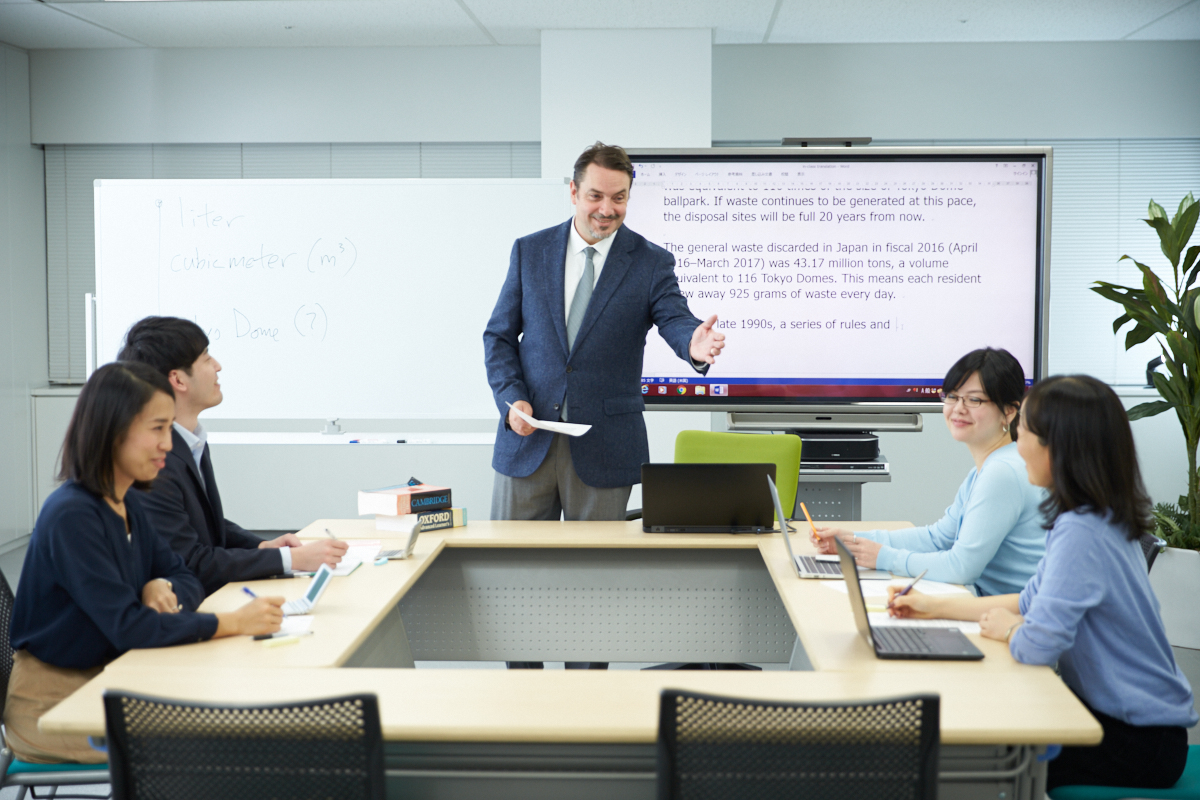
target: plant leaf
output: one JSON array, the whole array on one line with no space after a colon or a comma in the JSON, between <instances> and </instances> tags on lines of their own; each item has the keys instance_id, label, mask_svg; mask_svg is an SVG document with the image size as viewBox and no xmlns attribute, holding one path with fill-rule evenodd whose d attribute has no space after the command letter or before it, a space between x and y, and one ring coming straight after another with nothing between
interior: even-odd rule
<instances>
[{"instance_id":1,"label":"plant leaf","mask_svg":"<svg viewBox=\"0 0 1200 800\"><path fill-rule=\"evenodd\" d=\"M1181 200L1176 213L1176 216L1183 213L1187 208L1196 202L1191 191Z\"/></svg>"},{"instance_id":2,"label":"plant leaf","mask_svg":"<svg viewBox=\"0 0 1200 800\"><path fill-rule=\"evenodd\" d=\"M1114 334L1118 333L1121 327L1128 322L1132 321L1134 319L1127 313L1117 318L1113 323L1113 332Z\"/></svg>"},{"instance_id":3,"label":"plant leaf","mask_svg":"<svg viewBox=\"0 0 1200 800\"><path fill-rule=\"evenodd\" d=\"M1127 333L1125 342L1125 346L1127 350L1150 339L1155 333L1154 329L1146 325L1140 323Z\"/></svg>"},{"instance_id":4,"label":"plant leaf","mask_svg":"<svg viewBox=\"0 0 1200 800\"><path fill-rule=\"evenodd\" d=\"M1166 213L1163 207L1151 199L1148 206L1148 216L1152 218L1166 218Z\"/></svg>"},{"instance_id":5,"label":"plant leaf","mask_svg":"<svg viewBox=\"0 0 1200 800\"><path fill-rule=\"evenodd\" d=\"M1157 233L1160 240L1160 249L1174 267L1178 266L1180 246L1176 243L1174 231L1165 216L1159 216L1145 220Z\"/></svg>"},{"instance_id":6,"label":"plant leaf","mask_svg":"<svg viewBox=\"0 0 1200 800\"><path fill-rule=\"evenodd\" d=\"M1200 213L1200 204L1192 203L1173 219L1172 226L1175 245L1180 251L1190 239L1196 226L1198 217Z\"/></svg>"},{"instance_id":7,"label":"plant leaf","mask_svg":"<svg viewBox=\"0 0 1200 800\"><path fill-rule=\"evenodd\" d=\"M1185 287L1185 291L1196 280L1197 274L1197 269L1200 265L1197 259L1200 254L1200 245L1194 245L1187 250L1182 262L1181 268L1187 275L1187 281Z\"/></svg>"},{"instance_id":8,"label":"plant leaf","mask_svg":"<svg viewBox=\"0 0 1200 800\"><path fill-rule=\"evenodd\" d=\"M1140 404L1127 410L1128 419L1131 421L1154 416L1169 410L1174 407L1171 403L1159 400Z\"/></svg>"}]
</instances>

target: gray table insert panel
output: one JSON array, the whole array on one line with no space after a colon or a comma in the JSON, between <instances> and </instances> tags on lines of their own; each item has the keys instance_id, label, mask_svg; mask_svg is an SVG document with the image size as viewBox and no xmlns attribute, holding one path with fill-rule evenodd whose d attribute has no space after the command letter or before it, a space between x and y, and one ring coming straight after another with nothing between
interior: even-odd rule
<instances>
[{"instance_id":1,"label":"gray table insert panel","mask_svg":"<svg viewBox=\"0 0 1200 800\"><path fill-rule=\"evenodd\" d=\"M796 641L795 631L757 549L745 549L447 548L399 603L413 658L419 661L540 661L723 662L790 663Z\"/></svg>"},{"instance_id":2,"label":"gray table insert panel","mask_svg":"<svg viewBox=\"0 0 1200 800\"><path fill-rule=\"evenodd\" d=\"M628 800L655 799L655 746L651 744L582 744L411 742L385 742L387 797L409 800L474 800L483 796L493 800L588 800L618 797ZM939 761L939 797L945 800L1040 800L1044 795L1046 764L1035 759L1042 748L1023 746L942 746Z\"/></svg>"}]
</instances>

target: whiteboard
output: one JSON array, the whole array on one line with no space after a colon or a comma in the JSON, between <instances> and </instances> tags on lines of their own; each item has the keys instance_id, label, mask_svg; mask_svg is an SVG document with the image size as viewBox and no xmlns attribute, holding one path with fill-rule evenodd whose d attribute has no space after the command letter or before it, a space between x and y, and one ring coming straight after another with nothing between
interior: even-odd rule
<instances>
[{"instance_id":1,"label":"whiteboard","mask_svg":"<svg viewBox=\"0 0 1200 800\"><path fill-rule=\"evenodd\" d=\"M205 417L245 419L495 419L498 414L486 379L482 334L504 280L514 239L564 221L572 215L567 188L561 181L534 179L476 180L229 180L96 180L95 187L97 364L115 359L129 326L147 315L171 315L195 320L210 338L210 351L220 363L224 402Z\"/></svg>"}]
</instances>

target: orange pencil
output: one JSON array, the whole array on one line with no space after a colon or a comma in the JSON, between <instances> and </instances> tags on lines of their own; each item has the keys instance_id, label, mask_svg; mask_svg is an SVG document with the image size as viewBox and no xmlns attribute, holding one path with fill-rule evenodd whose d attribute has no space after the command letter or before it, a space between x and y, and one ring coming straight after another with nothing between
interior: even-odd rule
<instances>
[{"instance_id":1,"label":"orange pencil","mask_svg":"<svg viewBox=\"0 0 1200 800\"><path fill-rule=\"evenodd\" d=\"M800 506L805 516L809 523L814 538L818 539L820 538L816 530L815 525L803 501Z\"/></svg>"}]
</instances>

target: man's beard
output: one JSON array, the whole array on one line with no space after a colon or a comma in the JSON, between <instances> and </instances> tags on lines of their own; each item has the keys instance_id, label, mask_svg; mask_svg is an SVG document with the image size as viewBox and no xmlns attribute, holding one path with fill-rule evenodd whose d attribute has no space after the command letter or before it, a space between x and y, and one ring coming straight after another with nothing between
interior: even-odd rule
<instances>
[{"instance_id":1,"label":"man's beard","mask_svg":"<svg viewBox=\"0 0 1200 800\"><path fill-rule=\"evenodd\" d=\"M618 225L613 226L608 232L603 232L597 231L593 228L591 223L592 217L589 216L587 226L589 236L594 239L601 240L613 235L620 226ZM600 216L599 219L610 220L616 220L617 216L608 217Z\"/></svg>"}]
</instances>

